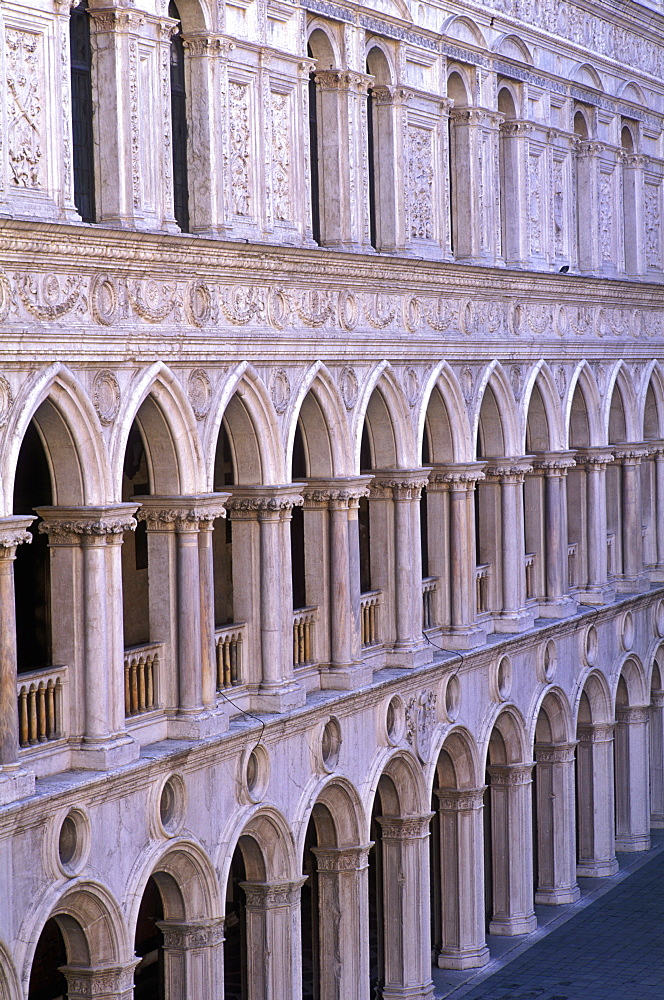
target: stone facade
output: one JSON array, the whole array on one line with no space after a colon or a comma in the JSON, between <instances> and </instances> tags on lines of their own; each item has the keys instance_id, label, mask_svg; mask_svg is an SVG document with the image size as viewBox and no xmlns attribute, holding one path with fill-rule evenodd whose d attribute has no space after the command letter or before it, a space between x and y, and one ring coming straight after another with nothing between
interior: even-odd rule
<instances>
[{"instance_id":1,"label":"stone facade","mask_svg":"<svg viewBox=\"0 0 664 1000\"><path fill-rule=\"evenodd\" d=\"M577 877L615 873L617 852L648 849L650 828L664 826L664 431L662 190L664 183L664 11L661 4L495 0L492 5L376 0L375 5L279 0L88 0L18 0L0 9L0 853L0 1000L55 998L218 1000L430 1000L432 966L475 969L488 961L486 935L520 935L536 927L534 903L563 904L578 898Z\"/></svg>"}]
</instances>

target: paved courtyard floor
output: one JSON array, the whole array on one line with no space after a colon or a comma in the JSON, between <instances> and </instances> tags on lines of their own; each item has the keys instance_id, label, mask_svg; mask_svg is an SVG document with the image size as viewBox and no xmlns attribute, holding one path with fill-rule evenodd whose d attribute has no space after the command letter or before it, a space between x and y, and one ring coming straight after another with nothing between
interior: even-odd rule
<instances>
[{"instance_id":1,"label":"paved courtyard floor","mask_svg":"<svg viewBox=\"0 0 664 1000\"><path fill-rule=\"evenodd\" d=\"M540 927L531 934L520 938L488 940L492 958L488 967L473 974L441 970L434 973L435 997L453 1000L556 1000L664 1000L664 831L653 831L653 847L647 854L618 855L622 870L615 877L606 879L579 879L582 895L580 902L566 907L536 907Z\"/></svg>"}]
</instances>

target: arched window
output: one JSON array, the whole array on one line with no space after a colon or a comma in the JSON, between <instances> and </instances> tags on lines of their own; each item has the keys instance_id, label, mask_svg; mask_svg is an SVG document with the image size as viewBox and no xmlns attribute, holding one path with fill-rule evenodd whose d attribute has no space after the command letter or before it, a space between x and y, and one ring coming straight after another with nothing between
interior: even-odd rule
<instances>
[{"instance_id":1,"label":"arched window","mask_svg":"<svg viewBox=\"0 0 664 1000\"><path fill-rule=\"evenodd\" d=\"M515 103L511 91L504 87L498 92L498 109L505 119L500 134L499 147L501 241L504 259L508 264L520 262L521 254L519 224L521 216L521 194L518 183L519 172L518 167L518 140L508 124L517 118Z\"/></svg>"},{"instance_id":2,"label":"arched window","mask_svg":"<svg viewBox=\"0 0 664 1000\"><path fill-rule=\"evenodd\" d=\"M72 149L74 184L74 202L83 222L95 222L95 203L92 86L92 54L90 40L90 27L87 0L82 0L71 12L69 29L70 34L71 103L72 111Z\"/></svg>"},{"instance_id":3,"label":"arched window","mask_svg":"<svg viewBox=\"0 0 664 1000\"><path fill-rule=\"evenodd\" d=\"M370 244L377 250L393 250L398 243L396 221L397 214L396 203L395 150L395 109L390 97L389 87L392 83L392 75L387 57L380 47L374 46L368 52L365 71L374 78L374 86L369 88L367 94L367 152L369 191ZM381 97L378 101L374 88L379 88Z\"/></svg>"},{"instance_id":4,"label":"arched window","mask_svg":"<svg viewBox=\"0 0 664 1000\"><path fill-rule=\"evenodd\" d=\"M373 91L370 86L367 91L367 145L368 167L369 207L370 241L372 247L377 250L377 238L376 215L377 211L376 200L376 183L374 127L374 104ZM367 72L369 72L369 67L367 63Z\"/></svg>"},{"instance_id":5,"label":"arched window","mask_svg":"<svg viewBox=\"0 0 664 1000\"><path fill-rule=\"evenodd\" d=\"M337 94L322 92L317 74L335 67L336 59L330 40L323 30L317 28L310 34L307 51L308 56L316 61L316 66L309 76L308 102L309 106L309 141L312 229L313 239L320 245L335 241L339 234L338 201L340 180L339 145L339 125L336 114Z\"/></svg>"},{"instance_id":6,"label":"arched window","mask_svg":"<svg viewBox=\"0 0 664 1000\"><path fill-rule=\"evenodd\" d=\"M318 121L317 90L314 70L309 74L308 88L309 122L310 166L311 201L312 223L312 234L314 241L320 245L321 241L320 213L319 173L318 150ZM313 58L313 53L310 44L307 50L309 58Z\"/></svg>"},{"instance_id":7,"label":"arched window","mask_svg":"<svg viewBox=\"0 0 664 1000\"><path fill-rule=\"evenodd\" d=\"M623 220L624 261L626 272L631 275L636 275L640 274L637 226L637 183L636 172L631 154L635 152L634 136L631 127L624 123L621 132L621 144L623 152L622 184L623 202Z\"/></svg>"},{"instance_id":8,"label":"arched window","mask_svg":"<svg viewBox=\"0 0 664 1000\"><path fill-rule=\"evenodd\" d=\"M451 248L456 257L470 256L472 252L472 239L471 234L473 221L470 167L470 151L468 137L468 130L457 123L451 117L449 123L449 182L450 204ZM459 72L453 71L447 80L447 94L453 103L453 107L455 112L468 106L470 102L465 82Z\"/></svg>"},{"instance_id":9,"label":"arched window","mask_svg":"<svg viewBox=\"0 0 664 1000\"><path fill-rule=\"evenodd\" d=\"M588 158L580 151L584 147L580 147L575 162L575 190L576 226L578 253L578 266L583 271L592 270L594 257L593 250L592 227L589 223L589 211L591 203L591 179ZM587 119L582 111L577 110L574 116L574 133L578 143L588 140L590 136Z\"/></svg>"},{"instance_id":10,"label":"arched window","mask_svg":"<svg viewBox=\"0 0 664 1000\"><path fill-rule=\"evenodd\" d=\"M182 41L180 16L175 3L170 0L168 16L178 21L171 40L170 79L171 103L173 172L174 207L175 218L182 232L189 232L188 178L187 161L187 129L184 46Z\"/></svg>"}]
</instances>

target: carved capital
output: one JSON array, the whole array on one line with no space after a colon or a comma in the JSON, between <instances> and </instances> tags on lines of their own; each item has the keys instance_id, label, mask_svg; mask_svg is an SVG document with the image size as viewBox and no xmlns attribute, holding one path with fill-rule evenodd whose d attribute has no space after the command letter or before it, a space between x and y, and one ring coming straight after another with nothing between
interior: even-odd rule
<instances>
[{"instance_id":1,"label":"carved capital","mask_svg":"<svg viewBox=\"0 0 664 1000\"><path fill-rule=\"evenodd\" d=\"M435 794L439 801L439 807L442 812L456 812L475 811L483 808L486 785L479 788L469 789L456 789L442 788L436 789Z\"/></svg>"},{"instance_id":2,"label":"carved capital","mask_svg":"<svg viewBox=\"0 0 664 1000\"><path fill-rule=\"evenodd\" d=\"M245 892L247 909L265 909L292 906L298 901L301 888L307 878L303 878L292 881L260 883L247 881L240 883Z\"/></svg>"},{"instance_id":3,"label":"carved capital","mask_svg":"<svg viewBox=\"0 0 664 1000\"><path fill-rule=\"evenodd\" d=\"M74 1000L95 1000L101 1000L105 997L111 997L115 1000L129 1000L133 996L134 976L134 971L139 962L138 958L126 965L120 966L105 966L93 968L89 968L78 966L64 966L59 968L67 980L67 995Z\"/></svg>"},{"instance_id":4,"label":"carved capital","mask_svg":"<svg viewBox=\"0 0 664 1000\"><path fill-rule=\"evenodd\" d=\"M302 489L305 508L324 508L341 509L356 506L360 498L369 495L369 487L372 477L368 476L340 479L310 479Z\"/></svg>"},{"instance_id":5,"label":"carved capital","mask_svg":"<svg viewBox=\"0 0 664 1000\"><path fill-rule=\"evenodd\" d=\"M571 743L567 744L535 744L534 753L536 763L555 764L573 763L574 759L576 743Z\"/></svg>"},{"instance_id":6,"label":"carved capital","mask_svg":"<svg viewBox=\"0 0 664 1000\"><path fill-rule=\"evenodd\" d=\"M0 518L0 558L10 559L14 558L16 547L20 544L31 544L33 535L26 529L35 521L35 516L20 516Z\"/></svg>"},{"instance_id":7,"label":"carved capital","mask_svg":"<svg viewBox=\"0 0 664 1000\"><path fill-rule=\"evenodd\" d=\"M624 464L640 464L641 460L648 457L649 453L649 448L641 443L634 443L630 444L625 444L615 448L614 453L614 459Z\"/></svg>"},{"instance_id":8,"label":"carved capital","mask_svg":"<svg viewBox=\"0 0 664 1000\"><path fill-rule=\"evenodd\" d=\"M405 841L425 839L430 835L430 821L434 814L428 813L422 816L399 817L389 816L382 816L376 817L381 829L383 839Z\"/></svg>"},{"instance_id":9,"label":"carved capital","mask_svg":"<svg viewBox=\"0 0 664 1000\"><path fill-rule=\"evenodd\" d=\"M405 470L397 469L376 471L370 489L371 497L377 499L387 499L391 498L396 501L419 500L422 489L428 485L429 479L429 468L420 468L412 470Z\"/></svg>"},{"instance_id":10,"label":"carved capital","mask_svg":"<svg viewBox=\"0 0 664 1000\"><path fill-rule=\"evenodd\" d=\"M361 846L335 849L323 848L311 848L317 860L317 868L319 873L330 873L357 872L368 867L368 854L372 844Z\"/></svg>"},{"instance_id":11,"label":"carved capital","mask_svg":"<svg viewBox=\"0 0 664 1000\"><path fill-rule=\"evenodd\" d=\"M428 488L432 490L441 489L446 489L465 492L474 489L476 483L485 479L484 467L486 463L480 462L460 463L446 465L440 464L434 465L429 476Z\"/></svg>"},{"instance_id":12,"label":"carved capital","mask_svg":"<svg viewBox=\"0 0 664 1000\"><path fill-rule=\"evenodd\" d=\"M136 496L141 505L136 517L141 521L145 521L150 530L166 529L172 527L178 530L196 530L201 522L209 524L217 518L226 517L226 504L230 494L226 493L216 493L185 496Z\"/></svg>"},{"instance_id":13,"label":"carved capital","mask_svg":"<svg viewBox=\"0 0 664 1000\"><path fill-rule=\"evenodd\" d=\"M487 465L485 469L486 477L498 479L502 485L515 484L523 484L526 474L532 472L533 467L530 461L531 455L526 458L491 458L487 460Z\"/></svg>"},{"instance_id":14,"label":"carved capital","mask_svg":"<svg viewBox=\"0 0 664 1000\"><path fill-rule=\"evenodd\" d=\"M648 723L650 718L650 706L624 706L616 709L616 723L623 725L644 725Z\"/></svg>"},{"instance_id":15,"label":"carved capital","mask_svg":"<svg viewBox=\"0 0 664 1000\"><path fill-rule=\"evenodd\" d=\"M577 732L578 740L580 744L586 744L605 743L613 741L614 727L614 723L596 723L598 724L579 725Z\"/></svg>"},{"instance_id":16,"label":"carved capital","mask_svg":"<svg viewBox=\"0 0 664 1000\"><path fill-rule=\"evenodd\" d=\"M533 762L521 764L511 764L489 765L487 769L491 779L491 786L516 786L527 785L531 783Z\"/></svg>"},{"instance_id":17,"label":"carved capital","mask_svg":"<svg viewBox=\"0 0 664 1000\"><path fill-rule=\"evenodd\" d=\"M613 453L612 449L605 447L588 448L578 449L575 459L575 464L583 467L589 470L604 471L608 465L614 461Z\"/></svg>"},{"instance_id":18,"label":"carved capital","mask_svg":"<svg viewBox=\"0 0 664 1000\"><path fill-rule=\"evenodd\" d=\"M190 34L182 36L183 45L185 49L191 57L199 57L216 56L224 50L224 44L225 40L223 36L217 34L207 33L200 34Z\"/></svg>"},{"instance_id":19,"label":"carved capital","mask_svg":"<svg viewBox=\"0 0 664 1000\"><path fill-rule=\"evenodd\" d=\"M591 140L586 140L578 139L576 145L577 153L579 157L594 157L599 155L604 152L606 148L605 144Z\"/></svg>"},{"instance_id":20,"label":"carved capital","mask_svg":"<svg viewBox=\"0 0 664 1000\"><path fill-rule=\"evenodd\" d=\"M164 935L164 948L172 951L179 950L183 951L197 948L211 948L220 945L224 939L224 918L219 919L194 921L183 923L175 921L160 921L156 924Z\"/></svg>"},{"instance_id":21,"label":"carved capital","mask_svg":"<svg viewBox=\"0 0 664 1000\"><path fill-rule=\"evenodd\" d=\"M302 485L298 483L279 486L235 487L233 493L226 506L234 520L245 519L266 518L271 516L288 515L294 506L303 506L304 498L299 491Z\"/></svg>"},{"instance_id":22,"label":"carved capital","mask_svg":"<svg viewBox=\"0 0 664 1000\"><path fill-rule=\"evenodd\" d=\"M50 545L66 545L79 544L85 541L101 540L109 536L116 536L135 530L137 521L134 516L139 505L132 503L109 506L91 507L47 507L35 508L42 519L38 530L48 536Z\"/></svg>"},{"instance_id":23,"label":"carved capital","mask_svg":"<svg viewBox=\"0 0 664 1000\"><path fill-rule=\"evenodd\" d=\"M539 453L533 456L532 466L535 471L539 470L550 476L566 476L568 469L574 468L576 464L574 451L565 451L563 452L551 452Z\"/></svg>"}]
</instances>

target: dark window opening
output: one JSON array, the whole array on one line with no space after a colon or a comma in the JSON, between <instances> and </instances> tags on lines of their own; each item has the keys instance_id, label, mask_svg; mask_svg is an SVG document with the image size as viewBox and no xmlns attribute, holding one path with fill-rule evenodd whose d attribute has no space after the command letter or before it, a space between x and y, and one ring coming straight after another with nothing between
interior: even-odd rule
<instances>
[{"instance_id":1,"label":"dark window opening","mask_svg":"<svg viewBox=\"0 0 664 1000\"><path fill-rule=\"evenodd\" d=\"M139 520L136 530L125 532L121 551L122 567L124 640L127 647L149 642L149 538L146 523ZM130 502L134 496L142 496L151 494L149 471L145 446L138 424L134 420L128 437L123 468L122 495L123 502Z\"/></svg>"},{"instance_id":2,"label":"dark window opening","mask_svg":"<svg viewBox=\"0 0 664 1000\"><path fill-rule=\"evenodd\" d=\"M223 993L225 1000L247 1000L247 955L246 910L245 892L241 884L247 880L244 862L240 849L236 848L232 858L227 887L224 928L224 989Z\"/></svg>"},{"instance_id":3,"label":"dark window opening","mask_svg":"<svg viewBox=\"0 0 664 1000\"><path fill-rule=\"evenodd\" d=\"M318 872L316 859L311 848L319 847L314 820L310 820L307 831L303 857L303 874L307 879L301 889L301 929L302 951L302 1000L320 1000L320 929Z\"/></svg>"},{"instance_id":4,"label":"dark window opening","mask_svg":"<svg viewBox=\"0 0 664 1000\"><path fill-rule=\"evenodd\" d=\"M373 248L377 249L376 191L375 162L373 92L369 87L367 94L367 127L368 149L368 169L369 203L370 241ZM370 71L367 65L367 73Z\"/></svg>"},{"instance_id":5,"label":"dark window opening","mask_svg":"<svg viewBox=\"0 0 664 1000\"><path fill-rule=\"evenodd\" d=\"M134 972L134 1000L165 1000L164 951L164 937L156 922L164 920L163 904L160 891L154 879L150 877L141 901L137 922L135 940L135 954L140 960Z\"/></svg>"},{"instance_id":6,"label":"dark window opening","mask_svg":"<svg viewBox=\"0 0 664 1000\"><path fill-rule=\"evenodd\" d=\"M189 223L187 145L188 131L187 127L184 48L181 32L181 23L178 23L171 41L170 76L172 131L173 184L174 196L174 213L176 221L183 232L189 232ZM180 16L177 7L171 0L168 16L180 22Z\"/></svg>"},{"instance_id":7,"label":"dark window opening","mask_svg":"<svg viewBox=\"0 0 664 1000\"><path fill-rule=\"evenodd\" d=\"M372 997L381 997L384 984L384 956L385 952L383 896L383 857L381 825L376 820L382 812L380 797L377 793L372 811L370 831L370 841L374 842L368 856L369 922L370 991Z\"/></svg>"},{"instance_id":8,"label":"dark window opening","mask_svg":"<svg viewBox=\"0 0 664 1000\"><path fill-rule=\"evenodd\" d=\"M60 967L68 965L65 943L57 922L51 918L45 924L38 941L32 962L29 985L28 1000L60 1000L67 996L68 985L64 974L60 971Z\"/></svg>"},{"instance_id":9,"label":"dark window opening","mask_svg":"<svg viewBox=\"0 0 664 1000\"><path fill-rule=\"evenodd\" d=\"M96 221L95 199L93 121L92 86L92 53L90 41L90 27L87 0L83 0L71 12L69 29L70 37L71 100L72 114L72 151L75 206L84 222Z\"/></svg>"},{"instance_id":10,"label":"dark window opening","mask_svg":"<svg viewBox=\"0 0 664 1000\"><path fill-rule=\"evenodd\" d=\"M212 536L215 615L215 623L217 627L234 621L233 592L233 534L231 516L214 521ZM235 484L235 478L230 440L225 423L222 422L216 449L214 473L214 491L224 491Z\"/></svg>"},{"instance_id":11,"label":"dark window opening","mask_svg":"<svg viewBox=\"0 0 664 1000\"><path fill-rule=\"evenodd\" d=\"M14 568L14 581L16 608L17 666L19 673L51 665L51 596L50 555L47 535L39 531L40 518L36 518L28 530L32 537L32 543L17 546ZM34 515L34 508L53 504L50 471L43 445L35 424L31 421L21 445L15 477L13 507L15 515Z\"/></svg>"}]
</instances>

